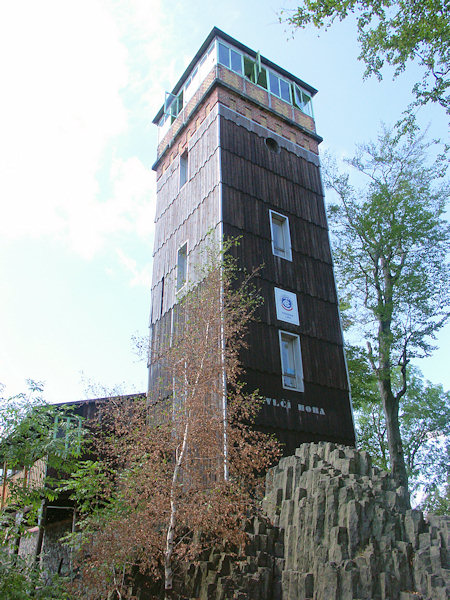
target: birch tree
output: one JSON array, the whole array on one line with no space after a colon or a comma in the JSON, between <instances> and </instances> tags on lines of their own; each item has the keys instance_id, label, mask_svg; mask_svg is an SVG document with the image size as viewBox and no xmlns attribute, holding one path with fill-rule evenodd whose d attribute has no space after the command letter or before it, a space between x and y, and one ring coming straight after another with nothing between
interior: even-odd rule
<instances>
[{"instance_id":1,"label":"birch tree","mask_svg":"<svg viewBox=\"0 0 450 600\"><path fill-rule=\"evenodd\" d=\"M189 290L177 307L174 327L171 336L153 348L153 358L165 366L160 384L147 401L106 404L99 417L95 448L105 464L102 474L110 473L103 500L86 510L80 556L80 580L73 584L81 597L88 599L115 592L119 598L131 598L133 586L148 587L147 594L167 598L174 597L182 590L184 569L208 547L220 543L236 550L245 543L244 520L258 508L258 492L263 473L280 453L275 439L255 430L252 426L260 405L257 395L245 396L239 383L239 352L245 344L246 327L253 314L257 301L244 274L239 274L226 256L217 257L214 252L206 258L207 266L199 284Z\"/></svg>"}]
</instances>

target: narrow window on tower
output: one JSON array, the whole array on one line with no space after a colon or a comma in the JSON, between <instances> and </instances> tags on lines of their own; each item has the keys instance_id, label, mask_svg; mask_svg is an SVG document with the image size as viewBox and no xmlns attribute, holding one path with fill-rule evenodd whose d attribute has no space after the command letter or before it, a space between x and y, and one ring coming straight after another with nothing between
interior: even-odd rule
<instances>
[{"instance_id":1,"label":"narrow window on tower","mask_svg":"<svg viewBox=\"0 0 450 600\"><path fill-rule=\"evenodd\" d=\"M282 372L282 384L283 388L302 392L304 391L303 374L301 355L301 350L299 336L294 334L283 331L279 331L280 352Z\"/></svg>"},{"instance_id":2,"label":"narrow window on tower","mask_svg":"<svg viewBox=\"0 0 450 600\"><path fill-rule=\"evenodd\" d=\"M180 157L180 188L184 186L188 179L188 154L187 149Z\"/></svg>"},{"instance_id":3,"label":"narrow window on tower","mask_svg":"<svg viewBox=\"0 0 450 600\"><path fill-rule=\"evenodd\" d=\"M177 258L177 279L176 286L177 292L183 287L186 282L187 276L187 243L186 243L178 249Z\"/></svg>"},{"instance_id":4,"label":"narrow window on tower","mask_svg":"<svg viewBox=\"0 0 450 600\"><path fill-rule=\"evenodd\" d=\"M284 258L287 260L291 261L292 259L291 243L288 218L269 209L271 233L272 249L274 255Z\"/></svg>"},{"instance_id":5,"label":"narrow window on tower","mask_svg":"<svg viewBox=\"0 0 450 600\"><path fill-rule=\"evenodd\" d=\"M160 311L160 315L161 317L163 313L164 297L164 291L165 279L163 275L161 285L161 296Z\"/></svg>"}]
</instances>

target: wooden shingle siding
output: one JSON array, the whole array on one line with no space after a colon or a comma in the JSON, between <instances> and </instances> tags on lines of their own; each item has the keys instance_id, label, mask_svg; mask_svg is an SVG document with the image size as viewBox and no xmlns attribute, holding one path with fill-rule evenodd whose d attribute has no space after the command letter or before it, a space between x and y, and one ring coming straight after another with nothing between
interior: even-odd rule
<instances>
[{"instance_id":1,"label":"wooden shingle siding","mask_svg":"<svg viewBox=\"0 0 450 600\"><path fill-rule=\"evenodd\" d=\"M188 242L188 252L187 256L188 264L188 283L194 283L199 277L199 271L204 260L204 253L206 246L215 241L219 247L221 230L218 224L213 227L213 221L204 220L203 224L209 225L202 237L196 235L200 231L195 227L196 220L194 216L184 223L185 227L179 229L178 234L174 236L163 247L161 251L161 260L154 265L153 275L151 323L155 322L162 314L171 309L176 302L177 252L181 245ZM161 295L163 290L162 277L164 277L164 295L161 303ZM163 256L166 249L168 256ZM201 212L196 210L197 215ZM156 274L160 277L155 279Z\"/></svg>"},{"instance_id":2,"label":"wooden shingle siding","mask_svg":"<svg viewBox=\"0 0 450 600\"><path fill-rule=\"evenodd\" d=\"M265 322L251 323L248 335L252 346L242 352L242 360L245 366L261 373L262 382L264 378L264 373L276 374L281 382L281 368L278 338L278 329L288 330L300 335L303 364L304 383L311 383L316 385L348 391L348 386L343 358L342 347L306 334L301 331L295 331L294 327L280 323L280 327L270 326Z\"/></svg>"},{"instance_id":3,"label":"wooden shingle siding","mask_svg":"<svg viewBox=\"0 0 450 600\"><path fill-rule=\"evenodd\" d=\"M187 242L188 282L197 282L194 265L203 263L202 253L212 236L219 244L221 235L240 238L239 244L230 250L240 266L249 271L259 268L253 283L263 299L247 335L248 348L242 351L243 381L250 391L257 390L266 399L258 419L258 427L276 434L290 452L302 441L328 440L348 444L355 442L343 345L318 156L310 150L309 140L317 146L317 136L299 129L267 110L266 119L256 104L228 89L215 86L202 101L209 106L208 112L199 107L203 119L193 116L180 133L174 136L158 160L157 200L152 291L151 330L153 357L150 361L150 390L154 399L170 395L172 387L163 366L156 361L158 351L169 343L172 323L178 310L176 288L178 249ZM301 346L304 391L283 388L280 348L280 331L287 332L283 340L294 340L298 354L297 335ZM280 214L282 223L289 224L291 247L284 258L273 255L270 210ZM274 287L295 294L298 306L299 325L277 319ZM180 157L187 149L189 162L188 179L180 190Z\"/></svg>"},{"instance_id":4,"label":"wooden shingle siding","mask_svg":"<svg viewBox=\"0 0 450 600\"><path fill-rule=\"evenodd\" d=\"M342 338L340 330L335 324L338 319L338 314L336 304L298 291L294 289L289 290L286 286L287 291L293 291L297 297L300 325L300 329L303 334L337 345L342 345ZM276 313L274 287L281 287L278 283L264 278L264 269L262 269L254 280L255 289L265 302L257 309L256 318L270 325L288 330L292 329L295 334L299 327L277 320Z\"/></svg>"},{"instance_id":5,"label":"wooden shingle siding","mask_svg":"<svg viewBox=\"0 0 450 600\"><path fill-rule=\"evenodd\" d=\"M249 390L259 388L263 399L262 407L257 420L258 427L267 432L275 433L281 442L288 445L288 451L292 452L303 441L311 441L328 440L340 443L349 444L354 438L352 418L348 403L348 392L334 389L329 389L306 382L305 387L305 394L297 394L284 389L280 395L279 386L279 377L275 375L268 375L264 382L264 392L261 388L261 376L259 372L248 369L246 375ZM284 402L272 403L272 398L282 398ZM313 410L322 412L318 414Z\"/></svg>"},{"instance_id":6,"label":"wooden shingle siding","mask_svg":"<svg viewBox=\"0 0 450 600\"><path fill-rule=\"evenodd\" d=\"M296 290L332 303L337 304L333 273L331 264L325 263L306 255L293 251L293 260L289 261L273 255L270 241L259 236L246 234L240 241L238 246L231 251L238 259L239 263L246 267L249 272L262 265L261 272L262 277L282 288ZM238 237L243 234L242 230L224 223L224 235L231 237Z\"/></svg>"},{"instance_id":7,"label":"wooden shingle siding","mask_svg":"<svg viewBox=\"0 0 450 600\"><path fill-rule=\"evenodd\" d=\"M222 163L223 183L231 188L250 196L270 202L280 209L299 216L305 220L325 228L327 224L323 202L320 193L304 186L300 183L295 183L284 178L276 176L265 168L255 165L224 150L222 154Z\"/></svg>"},{"instance_id":8,"label":"wooden shingle siding","mask_svg":"<svg viewBox=\"0 0 450 600\"><path fill-rule=\"evenodd\" d=\"M278 155L267 148L265 138L253 134L245 128L238 125L228 119L221 117L221 146L223 151L241 159L255 168L255 173L260 172L259 167L277 176L285 179L290 183L297 184L323 196L323 191L319 169L313 162L305 161L299 161L297 156L281 147ZM266 137L270 137L269 131Z\"/></svg>"},{"instance_id":9,"label":"wooden shingle siding","mask_svg":"<svg viewBox=\"0 0 450 600\"><path fill-rule=\"evenodd\" d=\"M295 213L288 211L278 196L267 199L258 198L249 195L228 185L224 185L223 188L226 199L223 209L223 216L224 222L239 229L264 238L270 242L271 238L269 215L269 209L280 212L289 218L294 214L298 217L290 223L292 249L297 252L308 255L319 260L331 264L331 255L327 228L316 224ZM300 191L297 203L301 204L302 200L307 201L306 194Z\"/></svg>"},{"instance_id":10,"label":"wooden shingle siding","mask_svg":"<svg viewBox=\"0 0 450 600\"><path fill-rule=\"evenodd\" d=\"M158 356L162 354L164 348L170 344L172 318L171 311L164 314L157 320L153 323L152 330L152 335L150 351L153 359L150 363L150 369L149 378L151 382L150 395L150 400L157 400L168 396L171 392L172 384L163 363L158 360Z\"/></svg>"},{"instance_id":11,"label":"wooden shingle siding","mask_svg":"<svg viewBox=\"0 0 450 600\"><path fill-rule=\"evenodd\" d=\"M211 205L211 201L210 196L218 184L218 158L216 153L198 171L193 173L190 177L189 186L185 185L177 193L174 199L170 201L170 193L167 197L167 207L156 222L155 233L155 253L180 229L192 214L200 207L204 213L201 218L209 218L212 213L216 220L218 216L217 207ZM179 188L179 174L177 169L172 177ZM165 189L161 194L165 198Z\"/></svg>"},{"instance_id":12,"label":"wooden shingle siding","mask_svg":"<svg viewBox=\"0 0 450 600\"><path fill-rule=\"evenodd\" d=\"M188 145L188 182L180 188L179 156L177 156L159 179L158 186L153 266L151 324L161 317L161 305L163 314L171 308L176 301L176 278L178 249L187 241L188 247L188 275L190 279L194 272L191 266L200 262L201 247L207 236L208 231L214 230L217 239L220 207L218 129L217 110L210 114L196 133L191 138ZM164 276L164 296L161 304L162 280Z\"/></svg>"},{"instance_id":13,"label":"wooden shingle siding","mask_svg":"<svg viewBox=\"0 0 450 600\"><path fill-rule=\"evenodd\" d=\"M345 443L354 443L347 376L320 172L317 163L281 147L277 154L269 149L263 136L227 118L221 118L221 163L224 235L241 238L238 246L231 250L240 265L250 271L259 267L254 283L263 301L257 313L257 322L251 324L248 334L249 347L241 353L245 369L244 379L250 390L258 388L262 396L276 399L275 404L265 404L257 421L262 429L275 432L285 442L298 444L301 437L311 440L328 439ZM300 336L304 392L283 389L279 341L280 329ZM289 220L292 261L274 255L272 248L269 209L279 213ZM296 294L300 325L295 325L277 319L274 291L275 286ZM297 431L298 437L287 435L288 431ZM298 410L299 405L317 411ZM283 407L282 401L288 401L290 408Z\"/></svg>"}]
</instances>

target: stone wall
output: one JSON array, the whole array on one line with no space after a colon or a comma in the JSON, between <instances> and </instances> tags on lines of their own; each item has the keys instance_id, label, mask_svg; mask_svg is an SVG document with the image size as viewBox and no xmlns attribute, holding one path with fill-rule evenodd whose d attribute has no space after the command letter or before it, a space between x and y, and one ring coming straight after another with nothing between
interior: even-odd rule
<instances>
[{"instance_id":1,"label":"stone wall","mask_svg":"<svg viewBox=\"0 0 450 600\"><path fill-rule=\"evenodd\" d=\"M19 544L19 555L23 558L28 561L29 564L32 564L35 559L36 548L37 544L38 534L38 528L36 527L29 530L26 534L21 537Z\"/></svg>"},{"instance_id":2,"label":"stone wall","mask_svg":"<svg viewBox=\"0 0 450 600\"><path fill-rule=\"evenodd\" d=\"M190 569L188 580L191 597L203 600L247 599L252 600L447 600L450 596L450 517L424 517L420 511L405 509L405 490L396 486L391 476L373 466L367 453L329 443L302 444L294 455L283 459L267 474L266 495L263 504L267 519L253 519L249 527L249 542L245 560L237 561L223 553L212 552L209 559Z\"/></svg>"},{"instance_id":3,"label":"stone wall","mask_svg":"<svg viewBox=\"0 0 450 600\"><path fill-rule=\"evenodd\" d=\"M71 574L71 553L69 548L61 542L62 538L71 531L72 525L72 519L67 519L47 526L44 533L43 543L41 555L41 566L45 574L49 576L56 573L63 576Z\"/></svg>"}]
</instances>

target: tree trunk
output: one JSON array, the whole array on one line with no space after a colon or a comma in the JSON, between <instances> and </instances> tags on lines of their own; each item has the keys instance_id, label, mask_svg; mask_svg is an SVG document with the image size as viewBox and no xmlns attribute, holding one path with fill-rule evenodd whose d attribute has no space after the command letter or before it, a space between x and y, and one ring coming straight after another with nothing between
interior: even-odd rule
<instances>
[{"instance_id":1,"label":"tree trunk","mask_svg":"<svg viewBox=\"0 0 450 600\"><path fill-rule=\"evenodd\" d=\"M379 378L378 383L386 421L389 453L392 473L398 485L405 488L404 497L405 507L410 509L410 502L408 484L408 477L405 463L402 440L400 433L398 414L399 407L398 402L393 394L391 389L390 378L387 379Z\"/></svg>"},{"instance_id":2,"label":"tree trunk","mask_svg":"<svg viewBox=\"0 0 450 600\"><path fill-rule=\"evenodd\" d=\"M171 488L170 505L171 509L169 523L166 538L166 545L164 565L165 577L165 599L168 600L172 597L173 579L172 558L174 546L174 539L177 513L176 496L176 489L181 466L183 461L187 446L187 442L189 427L189 414L186 421L181 449L176 459Z\"/></svg>"},{"instance_id":3,"label":"tree trunk","mask_svg":"<svg viewBox=\"0 0 450 600\"><path fill-rule=\"evenodd\" d=\"M392 287L392 278L389 268L389 261L381 257L380 259L383 277L383 285L378 285L378 344L379 360L378 369L375 370L386 422L391 471L398 485L404 487L404 503L406 508L410 508L408 481L398 416L399 408L399 401L392 391L392 361L391 357L393 336L391 326L394 305Z\"/></svg>"}]
</instances>

